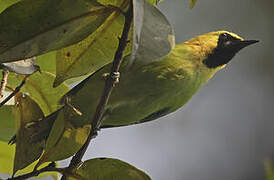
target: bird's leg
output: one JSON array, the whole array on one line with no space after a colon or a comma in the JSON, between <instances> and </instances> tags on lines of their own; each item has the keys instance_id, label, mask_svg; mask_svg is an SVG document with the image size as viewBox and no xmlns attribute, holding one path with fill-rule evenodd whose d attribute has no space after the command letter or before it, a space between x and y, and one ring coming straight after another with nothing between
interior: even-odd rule
<instances>
[{"instance_id":1,"label":"bird's leg","mask_svg":"<svg viewBox=\"0 0 274 180\"><path fill-rule=\"evenodd\" d=\"M112 74L108 73L105 73L102 75L105 81L108 77L109 77L114 80L115 85L117 83L119 83L120 73L121 72L114 72Z\"/></svg>"},{"instance_id":2,"label":"bird's leg","mask_svg":"<svg viewBox=\"0 0 274 180\"><path fill-rule=\"evenodd\" d=\"M114 80L114 84L119 83L120 73L118 72L114 72L109 76Z\"/></svg>"}]
</instances>

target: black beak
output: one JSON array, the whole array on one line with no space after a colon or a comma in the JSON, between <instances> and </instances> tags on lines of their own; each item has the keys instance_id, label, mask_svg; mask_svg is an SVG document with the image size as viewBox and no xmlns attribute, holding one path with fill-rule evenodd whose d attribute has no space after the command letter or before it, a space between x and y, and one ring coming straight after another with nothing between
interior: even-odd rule
<instances>
[{"instance_id":1,"label":"black beak","mask_svg":"<svg viewBox=\"0 0 274 180\"><path fill-rule=\"evenodd\" d=\"M235 42L234 47L235 45L236 49L240 50L248 46L256 43L260 41L256 40L241 40L243 41L239 41Z\"/></svg>"}]
</instances>

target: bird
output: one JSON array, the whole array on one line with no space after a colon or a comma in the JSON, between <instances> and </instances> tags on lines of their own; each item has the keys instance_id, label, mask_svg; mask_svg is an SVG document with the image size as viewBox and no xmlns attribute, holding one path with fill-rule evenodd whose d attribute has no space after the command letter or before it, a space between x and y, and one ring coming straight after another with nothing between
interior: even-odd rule
<instances>
[{"instance_id":1,"label":"bird","mask_svg":"<svg viewBox=\"0 0 274 180\"><path fill-rule=\"evenodd\" d=\"M127 71L128 58L125 59L120 70L121 75L120 82L114 89L112 93L108 104L103 115L101 128L124 126L141 123L153 120L173 112L181 107L207 82L211 79L216 72L224 68L229 61L242 49L247 46L259 42L256 40L245 40L239 36L233 33L225 31L218 31L200 35L181 44L176 45L168 56L156 62L143 63L134 67ZM90 76L75 87L61 99L61 103L66 107L66 102L69 102L69 107L73 107L81 112L80 116L75 113L70 118L73 123L77 126L81 126L90 122L100 99L104 84L104 74L110 72L111 64L108 64Z\"/></svg>"},{"instance_id":2,"label":"bird","mask_svg":"<svg viewBox=\"0 0 274 180\"><path fill-rule=\"evenodd\" d=\"M193 95L219 71L225 67L241 49L260 41L257 40L246 40L234 33L226 31L216 31L197 36L183 43L175 45L172 51L165 57L157 61L145 62L135 62L128 71L127 67L130 57L124 58L120 70L120 81L113 90L111 96L103 114L100 128L110 128L138 124L154 120L176 111L189 101ZM66 94L60 100L62 107L43 119L34 123L33 128L40 127L39 138L47 138L53 125L59 114L63 111L63 117L65 121L69 121L75 128L82 127L90 123L100 99L105 83L104 75L110 71L112 65L111 63L104 66L74 87Z\"/></svg>"}]
</instances>

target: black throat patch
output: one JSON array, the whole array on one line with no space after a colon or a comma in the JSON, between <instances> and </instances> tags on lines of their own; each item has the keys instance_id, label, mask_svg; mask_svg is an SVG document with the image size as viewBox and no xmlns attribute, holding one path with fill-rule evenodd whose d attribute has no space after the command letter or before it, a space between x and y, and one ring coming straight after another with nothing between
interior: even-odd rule
<instances>
[{"instance_id":1,"label":"black throat patch","mask_svg":"<svg viewBox=\"0 0 274 180\"><path fill-rule=\"evenodd\" d=\"M215 68L219 66L221 66L228 63L235 55L240 49L236 46L237 42L241 41L241 40L234 37L227 33L224 33L219 36L217 47L211 52L213 53L208 54L208 57L202 62L209 68Z\"/></svg>"}]
</instances>

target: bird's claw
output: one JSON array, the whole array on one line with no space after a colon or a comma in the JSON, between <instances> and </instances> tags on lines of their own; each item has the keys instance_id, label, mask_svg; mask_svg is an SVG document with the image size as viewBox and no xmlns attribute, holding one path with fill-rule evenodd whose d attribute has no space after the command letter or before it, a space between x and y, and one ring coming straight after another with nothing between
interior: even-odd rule
<instances>
[{"instance_id":1,"label":"bird's claw","mask_svg":"<svg viewBox=\"0 0 274 180\"><path fill-rule=\"evenodd\" d=\"M115 84L118 83L119 83L120 73L118 72L113 72L110 77L113 79Z\"/></svg>"},{"instance_id":2,"label":"bird's claw","mask_svg":"<svg viewBox=\"0 0 274 180\"><path fill-rule=\"evenodd\" d=\"M105 73L102 75L105 80L110 76L111 79L113 79L115 84L118 83L119 83L120 73L118 72L112 72L111 74L109 73Z\"/></svg>"}]
</instances>

